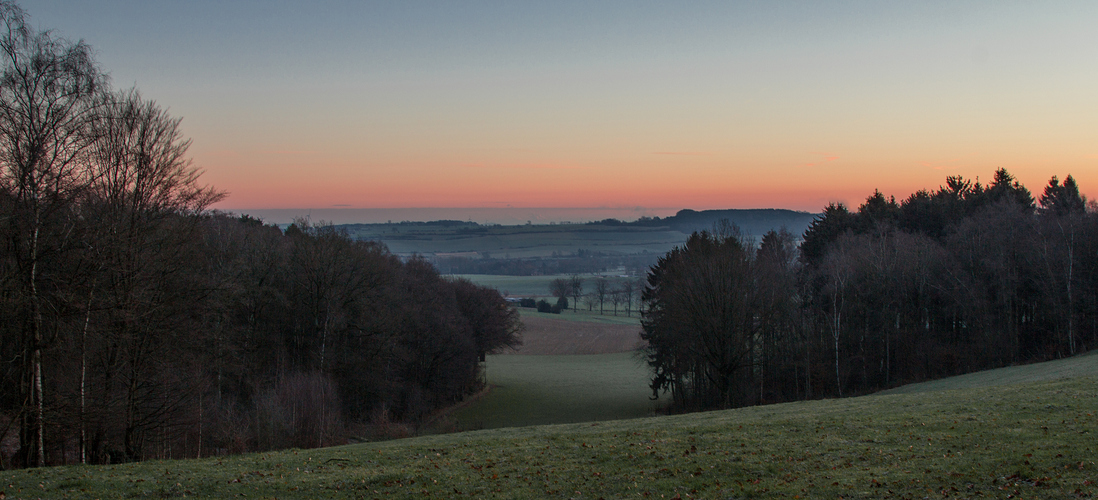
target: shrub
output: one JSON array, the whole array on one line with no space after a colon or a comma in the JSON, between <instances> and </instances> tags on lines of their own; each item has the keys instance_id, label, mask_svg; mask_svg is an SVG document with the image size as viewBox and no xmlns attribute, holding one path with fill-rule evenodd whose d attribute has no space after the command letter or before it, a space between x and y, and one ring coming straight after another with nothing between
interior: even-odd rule
<instances>
[{"instance_id":1,"label":"shrub","mask_svg":"<svg viewBox=\"0 0 1098 500\"><path fill-rule=\"evenodd\" d=\"M559 297L556 303L556 307L560 310L567 310L569 307L569 302L567 298L562 296L563 297Z\"/></svg>"}]
</instances>

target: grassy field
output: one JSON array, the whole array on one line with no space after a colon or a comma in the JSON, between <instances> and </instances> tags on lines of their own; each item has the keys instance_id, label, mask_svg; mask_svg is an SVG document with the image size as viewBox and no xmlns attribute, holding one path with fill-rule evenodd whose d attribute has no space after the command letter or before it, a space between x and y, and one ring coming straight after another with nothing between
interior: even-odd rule
<instances>
[{"instance_id":1,"label":"grassy field","mask_svg":"<svg viewBox=\"0 0 1098 500\"><path fill-rule=\"evenodd\" d=\"M1084 355L1042 363L989 370L937 380L907 385L878 393L879 394L898 394L986 387L1000 385L1007 385L1084 376L1098 376L1098 351L1092 351Z\"/></svg>"},{"instance_id":2,"label":"grassy field","mask_svg":"<svg viewBox=\"0 0 1098 500\"><path fill-rule=\"evenodd\" d=\"M1088 498L1098 494L1098 443L1098 381L1093 376L958 390L887 395L785 404L687 415L590 423L498 429L313 450L300 450L188 461L139 463L110 466L78 466L0 472L0 489L5 498L145 498L149 497L348 498L894 498Z\"/></svg>"},{"instance_id":3,"label":"grassy field","mask_svg":"<svg viewBox=\"0 0 1098 500\"><path fill-rule=\"evenodd\" d=\"M451 419L459 429L485 429L505 427L594 421L652 416L661 404L648 398L652 394L647 385L648 369L630 352L609 354L583 355L506 355L490 356L486 364L486 374L492 390L479 400L451 415Z\"/></svg>"},{"instance_id":4,"label":"grassy field","mask_svg":"<svg viewBox=\"0 0 1098 500\"><path fill-rule=\"evenodd\" d=\"M523 317L526 329L523 335L523 345L516 350L489 357L485 365L489 391L437 423L432 427L464 430L633 418L652 416L662 402L650 400L651 393L647 386L648 370L633 352L639 346L639 325L636 318L625 323L603 320L596 316L584 321L571 321L559 318L573 316L569 312L562 315L524 312Z\"/></svg>"}]
</instances>

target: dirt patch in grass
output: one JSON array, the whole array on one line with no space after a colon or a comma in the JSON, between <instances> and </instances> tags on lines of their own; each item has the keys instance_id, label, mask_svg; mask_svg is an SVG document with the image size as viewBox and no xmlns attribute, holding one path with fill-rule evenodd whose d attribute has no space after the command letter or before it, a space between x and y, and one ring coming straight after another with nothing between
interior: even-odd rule
<instances>
[{"instance_id":1,"label":"dirt patch in grass","mask_svg":"<svg viewBox=\"0 0 1098 500\"><path fill-rule=\"evenodd\" d=\"M632 351L641 345L640 326L634 325L572 321L557 319L524 316L523 321L526 327L523 337L523 345L516 350L509 350L501 354L544 355L601 354L608 354Z\"/></svg>"}]
</instances>

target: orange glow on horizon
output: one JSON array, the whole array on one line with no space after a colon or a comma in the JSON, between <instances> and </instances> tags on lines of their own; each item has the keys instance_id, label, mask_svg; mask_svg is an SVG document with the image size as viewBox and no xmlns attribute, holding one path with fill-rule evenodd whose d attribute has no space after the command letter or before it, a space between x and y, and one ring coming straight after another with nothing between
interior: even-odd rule
<instances>
[{"instance_id":1,"label":"orange glow on horizon","mask_svg":"<svg viewBox=\"0 0 1098 500\"><path fill-rule=\"evenodd\" d=\"M681 175L652 173L638 168L636 173L614 175L581 167L560 168L550 165L533 167L462 167L441 169L432 175L429 168L414 176L371 179L366 175L323 177L295 176L289 181L273 177L241 183L207 174L203 179L230 194L214 208L229 210L247 208L312 208L521 207L569 208L584 207L647 207L709 209L736 208L781 208L817 212L831 202L841 202L854 209L876 189L901 201L919 189L934 190L944 184L947 176L958 175L987 184L996 167L966 169L930 166L892 172L867 172L863 169L813 171L810 167L773 168L750 171L699 168L692 176L688 165L680 168ZM1098 179L1089 169L1014 169L1005 167L1038 198L1052 175L1062 179L1071 173L1085 193ZM824 164L840 165L838 161L824 158Z\"/></svg>"},{"instance_id":2,"label":"orange glow on horizon","mask_svg":"<svg viewBox=\"0 0 1098 500\"><path fill-rule=\"evenodd\" d=\"M919 189L935 190L954 174L986 184L997 168L1005 168L1039 198L1050 177L1072 175L1085 193L1098 183L1098 154L1051 155L1043 151L1027 152L1015 149L1005 154L903 151L890 155L887 151L820 148L798 153L772 154L768 148L733 153L681 148L654 149L635 153L607 150L524 152L492 155L457 153L453 161L440 160L441 152L405 160L391 159L356 160L294 152L282 154L231 154L224 151L196 154L195 164L207 167L203 181L229 192L229 196L215 207L223 210L290 208L544 207L549 208L603 207L646 207L707 209L738 208L784 208L816 212L835 201L855 208L876 190L901 201ZM399 158L395 151L385 158Z\"/></svg>"}]
</instances>

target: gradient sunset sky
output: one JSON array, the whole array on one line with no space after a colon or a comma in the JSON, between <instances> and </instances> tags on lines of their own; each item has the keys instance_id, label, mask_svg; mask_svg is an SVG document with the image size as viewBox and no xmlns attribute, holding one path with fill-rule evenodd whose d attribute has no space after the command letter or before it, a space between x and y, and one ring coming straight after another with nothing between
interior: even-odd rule
<instances>
[{"instance_id":1,"label":"gradient sunset sky","mask_svg":"<svg viewBox=\"0 0 1098 500\"><path fill-rule=\"evenodd\" d=\"M997 167L1005 167L1038 196L1051 175L1073 175L1087 194L1098 194L1098 2L924 1L809 2L489 1L291 1L20 0L34 26L89 43L117 88L135 87L182 118L195 164L206 171L203 180L231 193L217 208L232 210L262 208L547 207L789 208L816 212L833 200L856 206L875 189L902 199L918 188L937 188L949 174L989 180Z\"/></svg>"}]
</instances>

